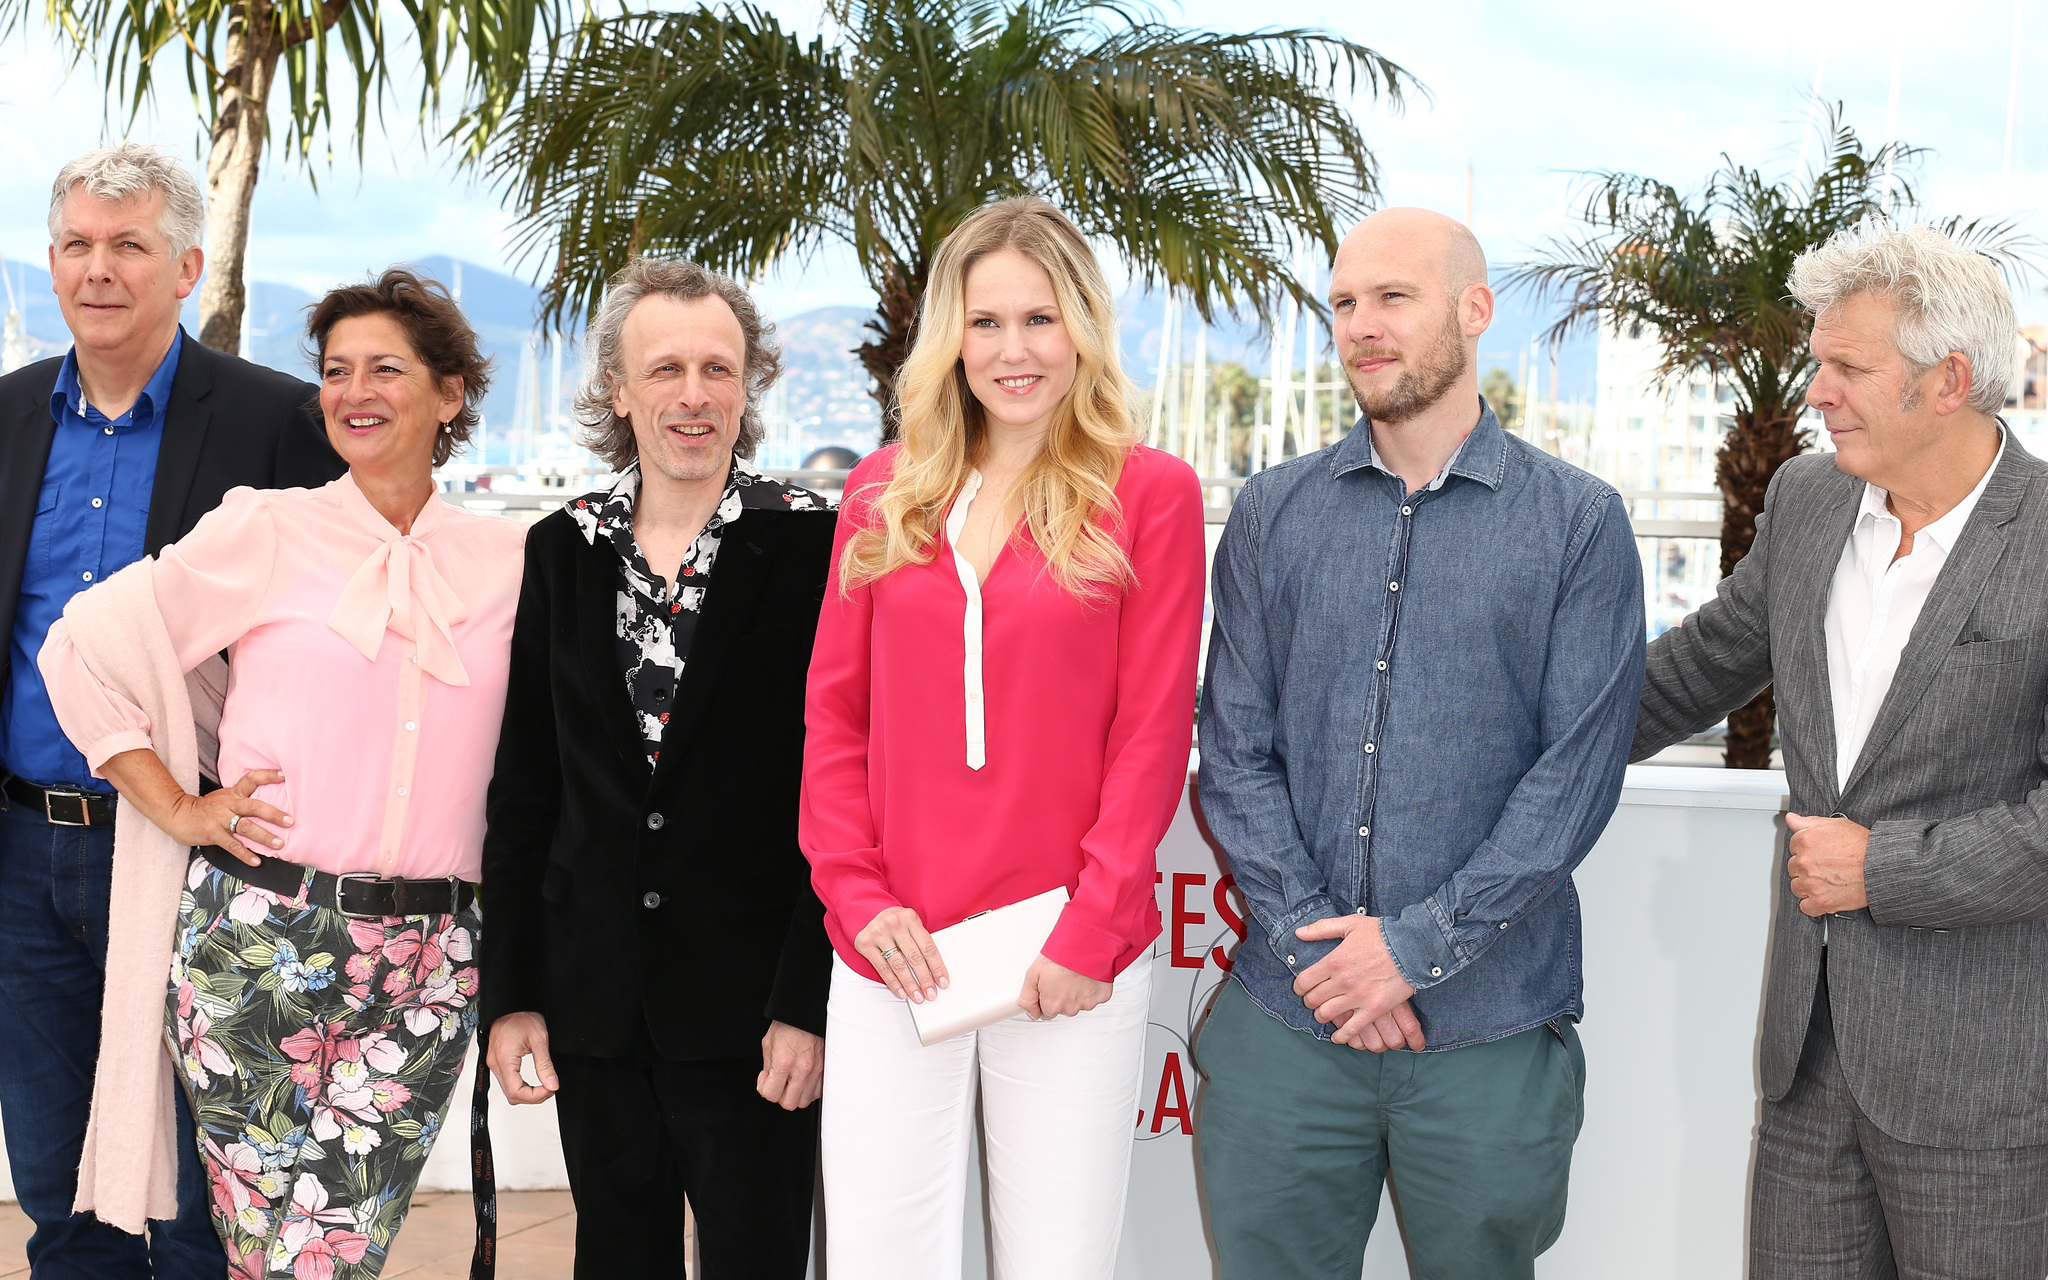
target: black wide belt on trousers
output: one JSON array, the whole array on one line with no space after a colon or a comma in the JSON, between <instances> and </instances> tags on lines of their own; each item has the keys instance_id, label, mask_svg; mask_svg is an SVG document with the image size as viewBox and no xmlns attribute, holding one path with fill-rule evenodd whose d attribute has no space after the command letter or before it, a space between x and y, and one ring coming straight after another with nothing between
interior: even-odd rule
<instances>
[{"instance_id":1,"label":"black wide belt on trousers","mask_svg":"<svg viewBox=\"0 0 2048 1280\"><path fill-rule=\"evenodd\" d=\"M43 788L7 772L0 786L9 801L41 813L53 824L76 826L104 826L113 824L117 797L111 794L86 791L76 788Z\"/></svg>"},{"instance_id":2,"label":"black wide belt on trousers","mask_svg":"<svg viewBox=\"0 0 2048 1280\"><path fill-rule=\"evenodd\" d=\"M335 874L315 871L307 893L307 905L332 909L349 918L382 918L461 913L475 900L475 885L452 877L425 880L383 879L368 873ZM218 847L208 846L194 851L223 872L287 899L297 899L306 871L302 865L262 855L260 864L252 867Z\"/></svg>"}]
</instances>

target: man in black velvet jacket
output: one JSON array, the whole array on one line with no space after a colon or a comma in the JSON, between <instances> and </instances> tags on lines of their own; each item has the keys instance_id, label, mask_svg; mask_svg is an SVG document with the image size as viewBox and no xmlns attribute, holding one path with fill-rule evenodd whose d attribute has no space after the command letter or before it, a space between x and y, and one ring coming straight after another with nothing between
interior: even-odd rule
<instances>
[{"instance_id":1,"label":"man in black velvet jacket","mask_svg":"<svg viewBox=\"0 0 2048 1280\"><path fill-rule=\"evenodd\" d=\"M683 1197L694 1207L705 1279L803 1277L808 1256L830 949L796 832L808 666L837 515L816 495L769 480L744 464L762 434L755 407L781 366L752 302L734 282L689 263L641 259L615 277L587 338L591 369L577 405L592 447L621 473L619 481L538 522L529 535L501 742L488 802L481 988L490 1067L512 1103L556 1100L570 1184L578 1209L576 1277L683 1278ZM530 1055L539 1086L523 1083L520 1063Z\"/></svg>"}]
</instances>

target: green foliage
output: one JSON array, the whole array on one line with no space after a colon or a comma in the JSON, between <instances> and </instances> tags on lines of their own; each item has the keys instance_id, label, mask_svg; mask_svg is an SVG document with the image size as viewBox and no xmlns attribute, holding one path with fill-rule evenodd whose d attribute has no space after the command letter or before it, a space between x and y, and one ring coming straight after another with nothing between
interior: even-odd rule
<instances>
[{"instance_id":1,"label":"green foliage","mask_svg":"<svg viewBox=\"0 0 2048 1280\"><path fill-rule=\"evenodd\" d=\"M1543 257L1512 269L1505 284L1563 300L1565 312L1547 334L1553 341L1590 328L1598 321L1646 329L1662 348L1658 374L1669 379L1706 371L1735 384L1739 413L1770 419L1798 417L1816 368L1807 347L1809 319L1786 292L1793 260L1844 230L1877 219L1895 219L1914 211L1916 201L1907 173L1925 150L1894 142L1869 151L1836 105L1827 114L1828 150L1802 180L1772 179L1727 157L1695 195L1640 175L1601 171L1582 209L1583 233L1550 239ZM1961 242L1995 255L2011 271L2024 269L2026 242L2007 223L1949 218L1932 223Z\"/></svg>"},{"instance_id":2,"label":"green foliage","mask_svg":"<svg viewBox=\"0 0 2048 1280\"><path fill-rule=\"evenodd\" d=\"M1524 392L1505 368L1496 366L1487 370L1481 380L1480 391L1504 427L1513 430L1521 423L1524 407Z\"/></svg>"},{"instance_id":3,"label":"green foliage","mask_svg":"<svg viewBox=\"0 0 2048 1280\"><path fill-rule=\"evenodd\" d=\"M993 198L1042 193L1119 252L1142 280L1183 290L1204 317L1248 304L1264 315L1283 291L1312 306L1288 270L1297 236L1333 251L1344 226L1367 211L1377 192L1376 166L1351 109L1358 92L1399 104L1414 82L1403 68L1362 45L1311 29L1232 35L1183 30L1109 0L830 0L833 36L806 41L751 4L591 19L561 43L510 115L485 164L512 192L529 248L554 259L545 304L557 321L592 310L607 278L637 252L679 254L746 279L786 256L805 257L834 242L850 246L883 301L879 333L903 339L936 247L967 214Z\"/></svg>"},{"instance_id":4,"label":"green foliage","mask_svg":"<svg viewBox=\"0 0 2048 1280\"><path fill-rule=\"evenodd\" d=\"M75 62L90 62L101 68L109 103L126 109L131 119L155 90L154 71L159 54L176 49L195 103L206 121L216 120L223 90L237 70L225 62L232 33L266 29L284 64L286 148L304 161L312 157L315 137L333 128L330 77L337 47L355 87L357 108L351 131L358 153L364 145L372 103L380 109L389 86L393 36L401 32L411 37L400 64L421 74L421 120L441 108L444 91L459 84L465 133L484 137L496 126L524 83L536 39L549 43L589 10L568 0L401 0L392 14L377 0L0 0L0 34L10 33L40 13L50 30L71 47Z\"/></svg>"}]
</instances>

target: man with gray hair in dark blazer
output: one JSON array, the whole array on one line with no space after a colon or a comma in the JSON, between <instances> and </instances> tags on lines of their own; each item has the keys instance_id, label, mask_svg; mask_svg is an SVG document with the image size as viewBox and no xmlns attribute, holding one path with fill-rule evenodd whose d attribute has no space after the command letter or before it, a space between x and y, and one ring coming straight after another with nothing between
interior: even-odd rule
<instances>
[{"instance_id":1,"label":"man with gray hair in dark blazer","mask_svg":"<svg viewBox=\"0 0 2048 1280\"><path fill-rule=\"evenodd\" d=\"M1638 759L1713 723L1774 683L1791 804L1789 854L1775 919L1761 1047L1763 1109L1751 1212L1752 1280L1854 1280L1889 1276L2037 1280L2048 1273L2048 586L2048 471L1997 417L2014 373L2015 307L1994 263L1927 227L1870 227L1841 235L1795 262L1790 290L1814 318L1810 348L1820 367L1806 399L1822 413L1836 452L1792 458L1772 482L1752 549L1705 607L1651 645L1634 755Z\"/></svg>"}]
</instances>

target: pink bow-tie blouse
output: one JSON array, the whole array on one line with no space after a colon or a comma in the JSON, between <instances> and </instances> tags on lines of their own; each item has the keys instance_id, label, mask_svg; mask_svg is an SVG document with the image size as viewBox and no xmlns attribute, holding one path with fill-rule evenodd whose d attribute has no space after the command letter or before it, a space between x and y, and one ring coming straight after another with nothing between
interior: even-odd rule
<instances>
[{"instance_id":1,"label":"pink bow-tie blouse","mask_svg":"<svg viewBox=\"0 0 2048 1280\"><path fill-rule=\"evenodd\" d=\"M1064 885L1073 895L1042 952L1049 960L1106 982L1142 955L1161 929L1154 898L1155 854L1185 788L1196 696L1196 657L1203 605L1204 529L1200 484L1188 464L1150 447L1131 448L1115 489L1122 512L1108 524L1134 569L1135 584L1100 600L1083 601L1060 588L1022 525L973 594L944 537L933 558L842 594L836 560L854 529L879 522L870 502L891 474L900 445L866 458L850 475L809 677L804 782L798 832L836 951L858 974L876 976L852 940L883 908L908 905L934 930Z\"/></svg>"},{"instance_id":2,"label":"pink bow-tie blouse","mask_svg":"<svg viewBox=\"0 0 2048 1280\"><path fill-rule=\"evenodd\" d=\"M234 490L182 540L163 549L151 566L155 599L184 671L226 648L231 672L219 733L220 782L231 786L250 770L277 769L286 779L254 794L296 818L276 856L326 872L478 880L486 801L506 693L510 640L522 573L524 524L462 511L433 496L402 535L346 476L316 490ZM75 651L65 620L53 625L39 659L58 718L96 773L113 754L151 746L149 718L95 679Z\"/></svg>"}]
</instances>

